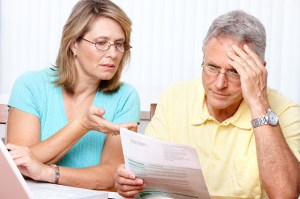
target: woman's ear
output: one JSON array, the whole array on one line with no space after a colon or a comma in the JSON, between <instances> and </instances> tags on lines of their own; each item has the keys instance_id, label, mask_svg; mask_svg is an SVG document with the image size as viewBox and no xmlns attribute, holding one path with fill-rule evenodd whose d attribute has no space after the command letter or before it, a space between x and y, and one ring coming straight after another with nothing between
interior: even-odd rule
<instances>
[{"instance_id":1,"label":"woman's ear","mask_svg":"<svg viewBox=\"0 0 300 199\"><path fill-rule=\"evenodd\" d=\"M78 42L75 41L71 42L70 47L71 51L72 51L74 56L78 55L77 54L77 43Z\"/></svg>"},{"instance_id":2,"label":"woman's ear","mask_svg":"<svg viewBox=\"0 0 300 199\"><path fill-rule=\"evenodd\" d=\"M266 61L263 61L264 68L265 66L266 68L266 63L267 65Z\"/></svg>"}]
</instances>

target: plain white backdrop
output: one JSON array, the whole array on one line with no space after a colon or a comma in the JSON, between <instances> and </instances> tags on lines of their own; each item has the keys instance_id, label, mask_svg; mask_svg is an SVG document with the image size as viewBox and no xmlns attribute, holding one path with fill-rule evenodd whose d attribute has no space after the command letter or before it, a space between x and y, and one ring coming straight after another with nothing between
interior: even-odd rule
<instances>
[{"instance_id":1,"label":"plain white backdrop","mask_svg":"<svg viewBox=\"0 0 300 199\"><path fill-rule=\"evenodd\" d=\"M266 58L269 75L268 83L270 87L277 89L298 103L300 103L300 64L298 60L300 55L300 0L279 0L275 1L269 0L204 0L112 0L127 12L133 23L132 40L131 44L133 47L131 61L124 72L122 80L132 84L140 94L142 110L149 110L149 104L157 101L162 90L173 83L195 78L201 76L202 49L202 41L212 20L221 14L234 9L241 9L246 11L260 19L266 27L267 35L267 45ZM55 64L58 49L63 26L77 0L0 0L0 103L6 102L15 80L19 75L29 70L38 70Z\"/></svg>"}]
</instances>

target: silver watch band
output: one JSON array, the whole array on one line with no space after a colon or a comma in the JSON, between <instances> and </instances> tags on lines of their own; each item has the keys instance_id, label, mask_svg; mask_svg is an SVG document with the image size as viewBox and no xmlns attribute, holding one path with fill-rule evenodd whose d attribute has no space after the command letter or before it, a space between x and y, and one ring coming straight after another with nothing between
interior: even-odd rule
<instances>
[{"instance_id":1,"label":"silver watch band","mask_svg":"<svg viewBox=\"0 0 300 199\"><path fill-rule=\"evenodd\" d=\"M270 125L274 126L278 125L278 119L279 121L277 114L269 108L268 108L265 115L262 116L257 118L253 119L251 122L253 128L258 127L264 125Z\"/></svg>"},{"instance_id":2,"label":"silver watch band","mask_svg":"<svg viewBox=\"0 0 300 199\"><path fill-rule=\"evenodd\" d=\"M251 122L253 128L267 124L268 124L267 120L266 120L265 116L265 115L258 118L253 119Z\"/></svg>"}]
</instances>

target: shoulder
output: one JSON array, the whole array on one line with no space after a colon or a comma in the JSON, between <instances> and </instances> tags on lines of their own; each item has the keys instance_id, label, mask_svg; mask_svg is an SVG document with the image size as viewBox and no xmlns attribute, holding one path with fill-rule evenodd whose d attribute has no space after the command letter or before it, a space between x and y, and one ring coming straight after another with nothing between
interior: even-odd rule
<instances>
[{"instance_id":1,"label":"shoulder","mask_svg":"<svg viewBox=\"0 0 300 199\"><path fill-rule=\"evenodd\" d=\"M108 102L109 103L114 103L112 102L120 103L124 103L128 101L134 100L135 101L139 101L139 96L137 90L131 85L127 83L121 83L121 84L118 90L112 93L104 93L101 91L97 91L99 92L97 96L99 98L97 101L101 101L103 100ZM102 100L100 100L101 97Z\"/></svg>"},{"instance_id":2,"label":"shoulder","mask_svg":"<svg viewBox=\"0 0 300 199\"><path fill-rule=\"evenodd\" d=\"M278 91L274 89L270 88L268 88L268 93L267 91L269 101L270 103L271 104L275 106L280 106L280 105L284 106L291 105L297 105L297 103L292 100Z\"/></svg>"},{"instance_id":3,"label":"shoulder","mask_svg":"<svg viewBox=\"0 0 300 199\"><path fill-rule=\"evenodd\" d=\"M201 79L199 78L196 79L184 81L177 83L174 84L169 87L170 88L176 89L185 88L192 88L196 86L200 86L198 85L201 84Z\"/></svg>"},{"instance_id":4,"label":"shoulder","mask_svg":"<svg viewBox=\"0 0 300 199\"><path fill-rule=\"evenodd\" d=\"M295 102L284 95L278 91L274 89L270 88L268 88L268 97L271 108L275 110L278 113L280 113L291 107L298 107L299 109L299 105Z\"/></svg>"},{"instance_id":5,"label":"shoulder","mask_svg":"<svg viewBox=\"0 0 300 199\"><path fill-rule=\"evenodd\" d=\"M186 106L192 106L195 102L199 103L201 100L201 96L205 95L204 94L204 90L203 88L201 79L193 79L195 80L191 80L178 83L172 85L166 89L162 92L158 101L159 105L164 107L164 109L168 109L169 114L175 110L184 109L188 110ZM181 112L183 111L185 110L181 110Z\"/></svg>"},{"instance_id":6,"label":"shoulder","mask_svg":"<svg viewBox=\"0 0 300 199\"><path fill-rule=\"evenodd\" d=\"M136 89L131 85L127 83L121 83L121 84L120 88L112 95L119 96L121 98L126 98L130 96L138 97L138 93Z\"/></svg>"},{"instance_id":7,"label":"shoulder","mask_svg":"<svg viewBox=\"0 0 300 199\"><path fill-rule=\"evenodd\" d=\"M53 93L54 93L52 88L55 88L52 86L51 79L52 77L48 74L51 70L49 68L36 71L30 71L23 74L17 79L12 90L9 101L9 105L17 108L26 112L31 113L40 117L41 111L49 98L54 96Z\"/></svg>"},{"instance_id":8,"label":"shoulder","mask_svg":"<svg viewBox=\"0 0 300 199\"><path fill-rule=\"evenodd\" d=\"M20 95L19 94L24 92L29 93L43 93L51 91L55 86L53 83L54 79L56 78L53 71L49 68L45 69L41 69L43 70L25 72L25 73L18 77L14 84L13 89L12 91L17 94L16 96Z\"/></svg>"},{"instance_id":9,"label":"shoulder","mask_svg":"<svg viewBox=\"0 0 300 199\"><path fill-rule=\"evenodd\" d=\"M127 92L137 92L135 88L130 84L126 83L121 83L121 85L118 91L117 92L125 93L124 92L126 93Z\"/></svg>"},{"instance_id":10,"label":"shoulder","mask_svg":"<svg viewBox=\"0 0 300 199\"><path fill-rule=\"evenodd\" d=\"M180 96L187 96L192 95L199 92L199 91L202 92L203 90L202 82L201 78L196 78L198 79L189 80L174 84L170 86L166 89L163 91L163 95L170 95L179 97Z\"/></svg>"},{"instance_id":11,"label":"shoulder","mask_svg":"<svg viewBox=\"0 0 300 199\"><path fill-rule=\"evenodd\" d=\"M29 71L24 73L20 76L17 78L16 82L28 83L32 83L34 85L40 85L36 83L39 83L47 79L51 80L49 79L53 76L51 76L51 70L50 68L46 68L48 69L44 69L35 71Z\"/></svg>"}]
</instances>

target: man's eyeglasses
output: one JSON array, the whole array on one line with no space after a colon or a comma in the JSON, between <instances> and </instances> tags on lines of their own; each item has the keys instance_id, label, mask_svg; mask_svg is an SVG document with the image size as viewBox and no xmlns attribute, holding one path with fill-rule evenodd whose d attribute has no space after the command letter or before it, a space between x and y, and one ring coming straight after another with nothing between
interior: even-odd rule
<instances>
[{"instance_id":1,"label":"man's eyeglasses","mask_svg":"<svg viewBox=\"0 0 300 199\"><path fill-rule=\"evenodd\" d=\"M223 70L220 68L215 66L202 64L203 70L206 74L210 76L217 77L219 73L224 74L225 74L225 75L228 80L233 80L231 81L238 80L240 79L240 75L238 74L236 70L233 69L229 70L223 69L224 70L226 71L224 72L220 71Z\"/></svg>"},{"instance_id":2,"label":"man's eyeglasses","mask_svg":"<svg viewBox=\"0 0 300 199\"><path fill-rule=\"evenodd\" d=\"M103 51L105 51L109 50L111 46L115 46L115 47L118 51L122 53L126 52L130 50L130 48L133 48L129 45L126 45L126 44L122 42L123 43L115 43L113 44L107 41L95 42L90 41L82 37L81 38L81 39L95 45L96 49Z\"/></svg>"}]
</instances>

